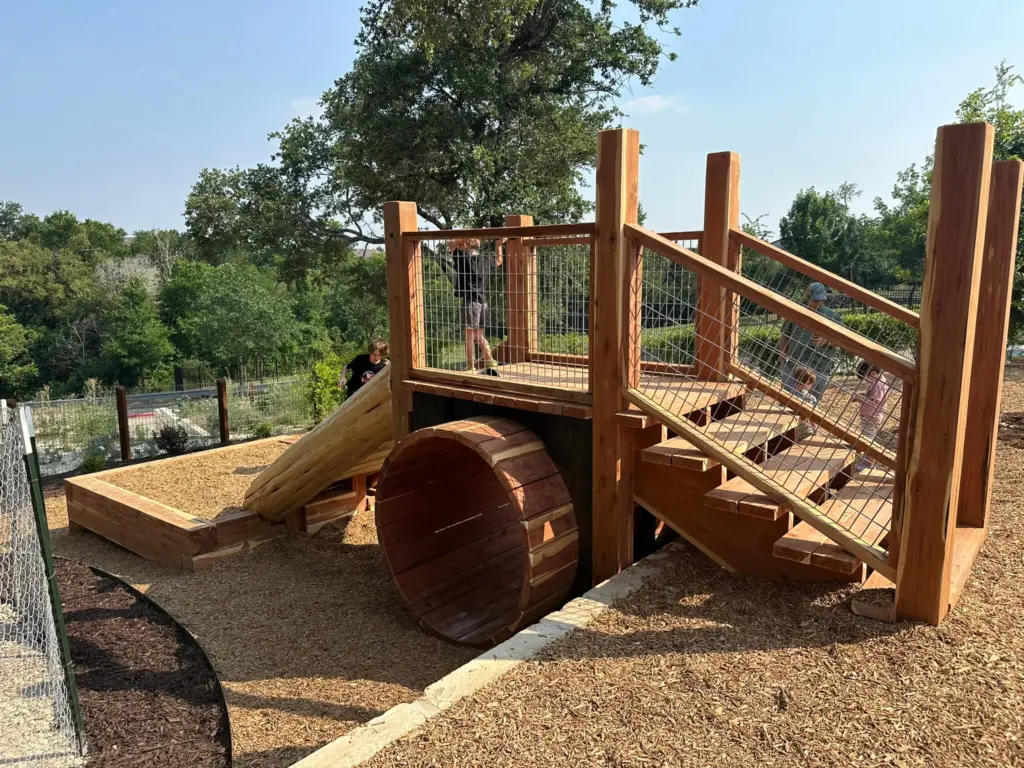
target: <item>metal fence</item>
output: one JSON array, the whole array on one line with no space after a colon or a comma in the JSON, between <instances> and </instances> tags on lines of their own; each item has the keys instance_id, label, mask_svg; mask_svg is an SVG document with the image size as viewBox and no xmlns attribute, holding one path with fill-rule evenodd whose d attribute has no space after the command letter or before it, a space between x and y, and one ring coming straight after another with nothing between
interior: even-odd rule
<instances>
[{"instance_id":1,"label":"metal fence","mask_svg":"<svg viewBox=\"0 0 1024 768\"><path fill-rule=\"evenodd\" d=\"M98 392L92 396L69 399L43 399L24 403L32 409L43 477L68 474L83 469L94 471L105 463L121 459L121 434L114 390ZM221 445L220 410L216 383L211 386L179 391L132 391L127 394L127 433L132 459L147 458L165 453L203 449ZM314 424L306 377L294 375L280 380L228 382L226 401L230 440L235 442L305 430Z\"/></svg>"},{"instance_id":2,"label":"metal fence","mask_svg":"<svg viewBox=\"0 0 1024 768\"><path fill-rule=\"evenodd\" d=\"M49 554L45 515L41 509L34 509L25 460L26 437L14 411L0 406L0 765L46 766L50 768L80 765L82 752L76 727L77 700L70 695L65 670L69 659L63 622L58 620L60 607L54 586L47 584L52 577L52 559ZM35 504L41 507L42 499L38 493Z\"/></svg>"}]
</instances>

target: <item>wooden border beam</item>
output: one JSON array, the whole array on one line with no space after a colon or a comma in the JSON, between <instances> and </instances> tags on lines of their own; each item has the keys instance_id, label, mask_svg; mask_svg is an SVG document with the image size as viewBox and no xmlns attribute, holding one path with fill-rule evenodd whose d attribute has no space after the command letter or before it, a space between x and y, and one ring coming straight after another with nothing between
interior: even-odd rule
<instances>
[{"instance_id":1,"label":"wooden border beam","mask_svg":"<svg viewBox=\"0 0 1024 768\"><path fill-rule=\"evenodd\" d=\"M411 401L404 383L413 368L420 367L425 363L423 327L423 318L419 316L418 303L421 299L422 276L418 245L406 237L406 233L415 231L418 223L417 208L414 202L385 202L383 210L387 269L392 395L392 422L396 441L410 432L410 411Z\"/></svg>"},{"instance_id":2,"label":"wooden border beam","mask_svg":"<svg viewBox=\"0 0 1024 768\"><path fill-rule=\"evenodd\" d=\"M448 240L460 238L497 239L516 237L555 237L581 235L592 236L596 228L595 223L589 223L495 227L491 228L475 228L444 230L418 230L414 222L409 229L403 230L402 234L405 239L414 241L431 240Z\"/></svg>"}]
</instances>

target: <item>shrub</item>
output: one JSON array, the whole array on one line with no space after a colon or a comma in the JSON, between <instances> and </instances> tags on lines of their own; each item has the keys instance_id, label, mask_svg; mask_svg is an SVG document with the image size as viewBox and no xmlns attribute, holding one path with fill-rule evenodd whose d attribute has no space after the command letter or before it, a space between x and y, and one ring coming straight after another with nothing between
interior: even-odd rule
<instances>
[{"instance_id":1,"label":"shrub","mask_svg":"<svg viewBox=\"0 0 1024 768\"><path fill-rule=\"evenodd\" d=\"M914 358L917 342L917 334L915 329L895 318L880 312L843 314L843 322L848 328L882 344L892 350Z\"/></svg>"},{"instance_id":2,"label":"shrub","mask_svg":"<svg viewBox=\"0 0 1024 768\"><path fill-rule=\"evenodd\" d=\"M255 425L253 429L253 433L256 438L268 438L272 436L274 432L274 427L270 422L264 421Z\"/></svg>"},{"instance_id":3,"label":"shrub","mask_svg":"<svg viewBox=\"0 0 1024 768\"><path fill-rule=\"evenodd\" d=\"M165 425L158 433L154 434L154 440L158 448L163 452L174 455L184 453L188 446L189 436L187 431L182 425Z\"/></svg>"},{"instance_id":4,"label":"shrub","mask_svg":"<svg viewBox=\"0 0 1024 768\"><path fill-rule=\"evenodd\" d=\"M344 399L343 394L338 385L343 363L337 355L331 353L312 365L306 387L307 398L311 408L314 423L319 423L337 407Z\"/></svg>"},{"instance_id":5,"label":"shrub","mask_svg":"<svg viewBox=\"0 0 1024 768\"><path fill-rule=\"evenodd\" d=\"M105 455L97 453L92 453L85 456L79 468L80 473L87 474L102 471L106 466L106 459Z\"/></svg>"}]
</instances>

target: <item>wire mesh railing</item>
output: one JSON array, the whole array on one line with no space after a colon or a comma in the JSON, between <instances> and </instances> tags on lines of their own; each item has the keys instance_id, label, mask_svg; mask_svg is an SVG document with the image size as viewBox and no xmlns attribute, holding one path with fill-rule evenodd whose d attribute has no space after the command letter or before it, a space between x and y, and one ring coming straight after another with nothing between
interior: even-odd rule
<instances>
[{"instance_id":1,"label":"wire mesh railing","mask_svg":"<svg viewBox=\"0 0 1024 768\"><path fill-rule=\"evenodd\" d=\"M74 679L66 677L57 621L47 583L48 576L40 532L27 478L23 447L26 439L12 409L0 407L0 765L70 766L83 764L68 685ZM37 494L37 504L41 502L41 494Z\"/></svg>"},{"instance_id":2,"label":"wire mesh railing","mask_svg":"<svg viewBox=\"0 0 1024 768\"><path fill-rule=\"evenodd\" d=\"M798 515L879 568L887 564L886 540L896 479L897 449L904 386L901 375L913 370L914 363L845 331L840 313L814 301L801 308L773 299L755 286L741 295L725 289L703 259L690 252L661 247L643 250L642 294L633 306L638 316L632 326L644 361L634 393L664 413L688 421L691 436L732 455L744 478L763 491L779 492ZM746 391L741 406L732 388L738 384ZM727 400L729 405L711 410L707 407Z\"/></svg>"},{"instance_id":3,"label":"wire mesh railing","mask_svg":"<svg viewBox=\"0 0 1024 768\"><path fill-rule=\"evenodd\" d=\"M415 315L421 324L421 358L413 367L420 370L497 377L512 383L586 392L588 388L591 247L589 236L487 237L446 235L442 238L429 238L429 233L421 233L418 244L419 263Z\"/></svg>"}]
</instances>

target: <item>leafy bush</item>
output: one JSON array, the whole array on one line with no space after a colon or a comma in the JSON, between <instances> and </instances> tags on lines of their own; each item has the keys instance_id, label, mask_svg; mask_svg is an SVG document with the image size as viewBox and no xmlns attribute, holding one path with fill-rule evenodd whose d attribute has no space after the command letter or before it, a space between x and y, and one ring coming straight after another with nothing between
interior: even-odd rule
<instances>
[{"instance_id":1,"label":"leafy bush","mask_svg":"<svg viewBox=\"0 0 1024 768\"><path fill-rule=\"evenodd\" d=\"M882 344L892 350L911 357L915 355L917 340L916 330L910 326L888 315L878 312L871 313L852 313L843 315L843 322L848 328Z\"/></svg>"},{"instance_id":2,"label":"leafy bush","mask_svg":"<svg viewBox=\"0 0 1024 768\"><path fill-rule=\"evenodd\" d=\"M274 425L266 421L262 421L254 426L253 433L256 438L268 438L272 436L274 432Z\"/></svg>"},{"instance_id":3,"label":"leafy bush","mask_svg":"<svg viewBox=\"0 0 1024 768\"><path fill-rule=\"evenodd\" d=\"M312 365L306 387L307 399L312 410L313 422L317 424L333 411L344 400L344 395L338 384L342 369L344 364L338 355L331 354L316 362Z\"/></svg>"},{"instance_id":4,"label":"leafy bush","mask_svg":"<svg viewBox=\"0 0 1024 768\"><path fill-rule=\"evenodd\" d=\"M104 470L106 466L106 455L96 453L92 453L85 456L79 468L79 472L86 474L97 472Z\"/></svg>"},{"instance_id":5,"label":"leafy bush","mask_svg":"<svg viewBox=\"0 0 1024 768\"><path fill-rule=\"evenodd\" d=\"M154 440L158 448L163 452L174 455L184 453L188 446L189 436L187 431L182 425L165 425L154 436Z\"/></svg>"}]
</instances>

